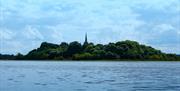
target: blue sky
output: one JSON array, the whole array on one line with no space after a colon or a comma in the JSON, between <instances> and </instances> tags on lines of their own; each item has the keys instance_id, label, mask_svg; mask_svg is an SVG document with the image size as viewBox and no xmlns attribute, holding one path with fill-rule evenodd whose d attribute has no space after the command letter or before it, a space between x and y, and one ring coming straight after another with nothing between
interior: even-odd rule
<instances>
[{"instance_id":1,"label":"blue sky","mask_svg":"<svg viewBox=\"0 0 180 91\"><path fill-rule=\"evenodd\" d=\"M176 53L180 54L180 0L0 0L0 53L6 53L15 54L19 52L26 54L29 51L33 49L38 47L44 41L61 44L59 43L64 41L68 42L77 41L83 42L85 33L88 32L88 40L95 43L103 43L114 42L124 40L134 40L140 42L140 43L149 45L168 53Z\"/></svg>"}]
</instances>

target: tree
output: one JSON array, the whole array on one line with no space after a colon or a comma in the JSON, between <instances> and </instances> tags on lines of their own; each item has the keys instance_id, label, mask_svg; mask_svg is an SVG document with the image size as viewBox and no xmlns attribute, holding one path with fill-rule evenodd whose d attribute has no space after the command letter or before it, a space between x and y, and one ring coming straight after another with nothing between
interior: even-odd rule
<instances>
[{"instance_id":1,"label":"tree","mask_svg":"<svg viewBox=\"0 0 180 91\"><path fill-rule=\"evenodd\" d=\"M84 52L92 53L94 49L94 45L95 44L91 43L87 45L85 49L84 47L83 53Z\"/></svg>"},{"instance_id":2,"label":"tree","mask_svg":"<svg viewBox=\"0 0 180 91\"><path fill-rule=\"evenodd\" d=\"M109 51L110 52L106 52L105 57L105 59L116 59L120 57L118 55L114 53Z\"/></svg>"},{"instance_id":3,"label":"tree","mask_svg":"<svg viewBox=\"0 0 180 91\"><path fill-rule=\"evenodd\" d=\"M81 54L75 54L73 57L74 60L89 60L94 58L94 56L92 54L88 53L83 53Z\"/></svg>"},{"instance_id":4,"label":"tree","mask_svg":"<svg viewBox=\"0 0 180 91\"><path fill-rule=\"evenodd\" d=\"M80 43L76 41L70 43L68 48L67 51L67 55L69 55L69 57L72 57L72 55L79 53L83 52L82 51L82 47Z\"/></svg>"},{"instance_id":5,"label":"tree","mask_svg":"<svg viewBox=\"0 0 180 91\"><path fill-rule=\"evenodd\" d=\"M40 47L40 49L44 50L43 49L51 48L55 48L59 47L59 45L50 43L44 42L43 42Z\"/></svg>"},{"instance_id":6,"label":"tree","mask_svg":"<svg viewBox=\"0 0 180 91\"><path fill-rule=\"evenodd\" d=\"M113 53L117 53L117 48L115 44L113 43L109 43L109 44L105 46L105 50Z\"/></svg>"},{"instance_id":7,"label":"tree","mask_svg":"<svg viewBox=\"0 0 180 91\"><path fill-rule=\"evenodd\" d=\"M114 43L110 43L105 45L101 44L94 45L93 43L89 43L84 47L78 42L76 41L72 42L69 44L65 42L63 42L59 45L45 42L42 43L40 47L29 52L27 55L23 56L22 54L18 53L16 56L12 55L4 55L0 54L0 59L34 59L38 60L51 59L60 59L58 60L65 59L71 59L78 60L85 59L83 60L96 59L94 60L103 59L120 59L141 60L180 60L180 56L175 54L168 54L161 52L161 51L151 47L151 46L142 45L135 41L125 40L127 41L121 41Z\"/></svg>"},{"instance_id":8,"label":"tree","mask_svg":"<svg viewBox=\"0 0 180 91\"><path fill-rule=\"evenodd\" d=\"M17 53L16 56L16 58L14 58L20 60L24 58L24 57L21 53Z\"/></svg>"}]
</instances>

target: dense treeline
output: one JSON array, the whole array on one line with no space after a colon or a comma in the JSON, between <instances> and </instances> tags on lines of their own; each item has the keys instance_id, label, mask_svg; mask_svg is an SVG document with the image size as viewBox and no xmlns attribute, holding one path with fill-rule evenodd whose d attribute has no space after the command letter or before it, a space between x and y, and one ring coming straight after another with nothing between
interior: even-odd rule
<instances>
[{"instance_id":1,"label":"dense treeline","mask_svg":"<svg viewBox=\"0 0 180 91\"><path fill-rule=\"evenodd\" d=\"M149 46L139 44L139 43L134 41L126 40L127 41L122 41L114 43L110 43L105 45L101 44L96 44L90 43L82 45L82 44L76 41L69 43L63 42L59 45L45 42L42 43L40 47L31 51L26 55L18 54L15 56L11 55L11 57L9 57L9 59L18 59L35 60L46 60L50 59L57 60L81 60L104 60L102 59L109 60L175 60L180 60L180 56L179 56L175 54L166 54L160 51ZM8 59L6 56L0 55L0 59Z\"/></svg>"},{"instance_id":2,"label":"dense treeline","mask_svg":"<svg viewBox=\"0 0 180 91\"><path fill-rule=\"evenodd\" d=\"M6 59L11 60L15 59L15 56L13 55L5 54L1 55L3 54L0 54L0 59Z\"/></svg>"},{"instance_id":3,"label":"dense treeline","mask_svg":"<svg viewBox=\"0 0 180 91\"><path fill-rule=\"evenodd\" d=\"M16 55L12 55L14 54L8 55L10 54L0 54L0 59L7 60L13 60L17 59L18 60L25 59L25 56L19 53Z\"/></svg>"}]
</instances>

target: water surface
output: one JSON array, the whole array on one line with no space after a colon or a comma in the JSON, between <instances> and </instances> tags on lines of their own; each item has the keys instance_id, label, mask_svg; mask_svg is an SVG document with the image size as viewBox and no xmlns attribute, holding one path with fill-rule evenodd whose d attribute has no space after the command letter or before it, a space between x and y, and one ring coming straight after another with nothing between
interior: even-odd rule
<instances>
[{"instance_id":1,"label":"water surface","mask_svg":"<svg viewBox=\"0 0 180 91\"><path fill-rule=\"evenodd\" d=\"M33 61L0 61L0 91L180 91L180 62L105 62L89 62L91 61L86 62L80 61L82 62L74 62L70 61L66 62L47 62L37 61L39 62Z\"/></svg>"}]
</instances>

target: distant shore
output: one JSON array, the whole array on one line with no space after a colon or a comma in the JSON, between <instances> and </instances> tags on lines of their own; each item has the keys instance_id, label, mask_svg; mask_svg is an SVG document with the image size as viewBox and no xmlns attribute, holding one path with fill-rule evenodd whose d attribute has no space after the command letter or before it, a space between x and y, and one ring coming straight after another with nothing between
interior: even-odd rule
<instances>
[{"instance_id":1,"label":"distant shore","mask_svg":"<svg viewBox=\"0 0 180 91\"><path fill-rule=\"evenodd\" d=\"M52 62L70 62L68 61L75 62L104 62L102 61L107 62L139 62L137 61L142 62L162 62L160 61L165 62L180 62L180 60L124 60L126 59L122 60L105 60L107 59L101 60L6 60L0 59L0 61L39 61Z\"/></svg>"},{"instance_id":2,"label":"distant shore","mask_svg":"<svg viewBox=\"0 0 180 91\"><path fill-rule=\"evenodd\" d=\"M103 60L114 61L129 61L127 60L136 61L140 61L138 60L147 61L180 61L180 55L175 54L171 54L165 53L160 50L153 48L153 47L141 44L135 41L128 40L124 41L119 41L115 43L103 44L98 44L88 43L87 38L84 39L86 40L83 45L77 41L76 41L69 43L63 42L59 44L56 44L44 42L41 43L40 47L32 50L28 53L25 55L19 53L15 55L4 54L0 54L0 59L5 60L44 60L42 61L51 60L84 60L88 61L89 60L94 61L98 60L99 61Z\"/></svg>"}]
</instances>

